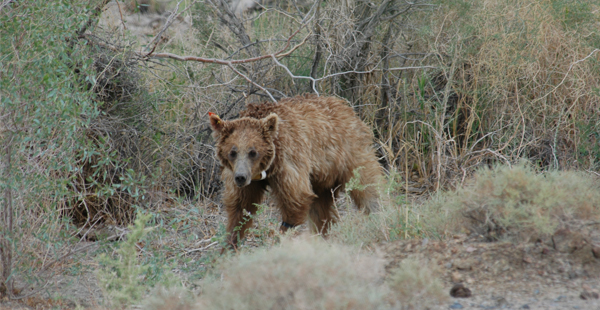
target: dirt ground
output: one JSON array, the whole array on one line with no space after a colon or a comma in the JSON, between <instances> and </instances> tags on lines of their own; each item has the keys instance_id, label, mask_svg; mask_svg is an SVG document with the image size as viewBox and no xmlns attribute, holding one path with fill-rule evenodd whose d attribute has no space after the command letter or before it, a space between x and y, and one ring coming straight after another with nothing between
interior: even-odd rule
<instances>
[{"instance_id":1,"label":"dirt ground","mask_svg":"<svg viewBox=\"0 0 600 310\"><path fill-rule=\"evenodd\" d=\"M465 236L458 236L454 239L447 241L411 240L400 241L382 245L380 250L388 262L388 268L395 266L403 259L414 258L439 266L440 276L448 293L457 283L471 291L471 296L466 298L453 298L446 304L440 306L435 309L600 309L600 301L597 297L600 287L600 257L596 257L590 246L583 246L570 253L562 253L553 246L539 242L533 243L516 244L509 242L486 242L476 239L470 239Z\"/></svg>"},{"instance_id":2,"label":"dirt ground","mask_svg":"<svg viewBox=\"0 0 600 310\"><path fill-rule=\"evenodd\" d=\"M433 308L437 310L446 309L600 309L600 300L597 295L600 291L600 261L590 246L583 246L570 253L564 253L555 249L556 244L533 243L489 242L460 235L451 240L439 241L424 239L403 240L379 245L377 251L386 261L387 269L395 268L402 260L411 258L437 267L437 274L442 280L448 296L455 285L462 284L463 289L459 290L459 294L470 291L470 297L449 297L448 302ZM0 310L9 309L48 309L52 308L73 309L79 306L85 308L98 308L101 303L101 291L94 275L91 271L80 276L69 276L61 275L54 277L46 290L35 296L16 301L0 301Z\"/></svg>"}]
</instances>

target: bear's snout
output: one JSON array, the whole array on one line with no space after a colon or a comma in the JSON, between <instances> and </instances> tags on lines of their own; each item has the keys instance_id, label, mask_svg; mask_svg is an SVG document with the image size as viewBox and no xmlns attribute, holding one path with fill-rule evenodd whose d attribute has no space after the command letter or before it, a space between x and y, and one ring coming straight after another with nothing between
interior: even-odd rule
<instances>
[{"instance_id":1,"label":"bear's snout","mask_svg":"<svg viewBox=\"0 0 600 310\"><path fill-rule=\"evenodd\" d=\"M238 187L242 187L246 186L248 182L249 177L243 174L235 174L234 178L235 182Z\"/></svg>"}]
</instances>

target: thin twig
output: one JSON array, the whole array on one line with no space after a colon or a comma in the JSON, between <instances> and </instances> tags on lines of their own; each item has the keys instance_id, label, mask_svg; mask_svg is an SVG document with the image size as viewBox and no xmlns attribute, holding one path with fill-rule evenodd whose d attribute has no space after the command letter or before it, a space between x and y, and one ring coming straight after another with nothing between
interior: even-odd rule
<instances>
[{"instance_id":1,"label":"thin twig","mask_svg":"<svg viewBox=\"0 0 600 310\"><path fill-rule=\"evenodd\" d=\"M257 87L266 93L267 93L270 98L273 102L277 102L277 100L273 97L271 93L263 87L242 73L238 70L232 65L228 65L229 68L237 74L242 77L250 83Z\"/></svg>"},{"instance_id":2,"label":"thin twig","mask_svg":"<svg viewBox=\"0 0 600 310\"><path fill-rule=\"evenodd\" d=\"M204 247L199 248L190 250L186 250L186 253L184 254L189 254L194 252L203 251L219 243L216 241L215 241Z\"/></svg>"},{"instance_id":3,"label":"thin twig","mask_svg":"<svg viewBox=\"0 0 600 310\"><path fill-rule=\"evenodd\" d=\"M301 27L288 38L286 44L283 48L278 51L274 53L250 58L237 60L225 60L213 58L208 58L193 56L182 56L170 53L160 53L148 55L139 55L145 58L168 58L177 60L182 61L195 61L205 63L211 63L230 66L231 65L247 63L254 62L265 59L274 57L279 58L288 56L305 43L310 35L306 36L304 40L300 43L291 48L290 50L284 53L284 52L290 45L291 41L303 27Z\"/></svg>"},{"instance_id":4,"label":"thin twig","mask_svg":"<svg viewBox=\"0 0 600 310\"><path fill-rule=\"evenodd\" d=\"M307 79L311 81L312 87L315 94L320 95L316 88L316 82L333 77L341 75L352 74L368 74L374 72L382 71L382 69L377 69L377 66L373 69L366 71L347 71L335 73L324 76L320 78L314 78L310 76L297 76L292 73L287 67L281 63L274 57L271 57L277 65L281 67L287 72L290 77L298 79ZM395 71L406 70L417 69L438 68L433 66L419 66L415 67L402 67L390 68L386 71Z\"/></svg>"},{"instance_id":5,"label":"thin twig","mask_svg":"<svg viewBox=\"0 0 600 310\"><path fill-rule=\"evenodd\" d=\"M543 96L540 97L532 101L531 103L534 103L543 99L558 89L565 81L568 75L571 71L573 67L577 64L586 60L591 57L591 56L597 52L600 52L600 49L595 49L591 52L588 55L582 59L576 61L571 64L568 69L560 83L559 83L550 91Z\"/></svg>"}]
</instances>

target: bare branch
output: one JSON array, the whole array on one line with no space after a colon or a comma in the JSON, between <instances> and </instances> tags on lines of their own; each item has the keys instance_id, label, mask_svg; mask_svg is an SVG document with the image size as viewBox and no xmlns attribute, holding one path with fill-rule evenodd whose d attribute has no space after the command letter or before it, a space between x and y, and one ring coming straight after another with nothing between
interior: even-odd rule
<instances>
[{"instance_id":1,"label":"bare branch","mask_svg":"<svg viewBox=\"0 0 600 310\"><path fill-rule=\"evenodd\" d=\"M263 87L253 81L245 75L239 71L232 65L228 65L232 71L233 71L237 74L245 79L249 82L263 91L268 94L268 95L273 102L277 102L277 100L273 97L271 93Z\"/></svg>"},{"instance_id":2,"label":"bare branch","mask_svg":"<svg viewBox=\"0 0 600 310\"><path fill-rule=\"evenodd\" d=\"M313 91L318 95L320 95L316 88L315 83L322 80L337 76L349 74L368 74L374 72L382 71L384 69L377 69L377 66L373 69L366 71L354 71L354 70L335 73L324 76L320 78L314 78L310 76L297 76L292 73L287 67L280 62L275 57L271 57L277 65L281 67L287 72L290 77L297 79L306 79L311 81ZM385 71L396 71L416 69L435 69L438 67L432 66L418 66L414 67L403 67L389 68Z\"/></svg>"},{"instance_id":3,"label":"bare branch","mask_svg":"<svg viewBox=\"0 0 600 310\"><path fill-rule=\"evenodd\" d=\"M145 55L139 55L145 58L169 58L181 61L194 61L206 63L211 63L230 66L230 65L247 63L254 62L265 59L275 57L280 58L288 56L305 43L310 35L310 34L306 36L302 42L298 44L293 47L288 51L284 53L284 52L289 46L292 39L305 27L303 26L296 31L287 39L286 44L283 48L276 52L272 54L264 55L245 59L237 60L231 60L229 61L220 59L210 58L206 58L194 56L182 56L170 53L161 53Z\"/></svg>"}]
</instances>

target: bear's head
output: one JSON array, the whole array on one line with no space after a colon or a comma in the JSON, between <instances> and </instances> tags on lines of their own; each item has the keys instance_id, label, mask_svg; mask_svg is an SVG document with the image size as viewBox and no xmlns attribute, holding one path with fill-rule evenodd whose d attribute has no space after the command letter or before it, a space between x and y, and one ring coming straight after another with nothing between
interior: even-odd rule
<instances>
[{"instance_id":1,"label":"bear's head","mask_svg":"<svg viewBox=\"0 0 600 310\"><path fill-rule=\"evenodd\" d=\"M279 117L275 114L271 114L264 118L258 119L246 117L235 120L227 121L221 120L215 113L209 113L211 126L213 131L213 136L217 142L217 156L224 168L232 171L235 183L239 187L243 187L249 185L252 180L258 180L266 178L266 172L273 162L275 155L275 150L274 139L277 137Z\"/></svg>"}]
</instances>

